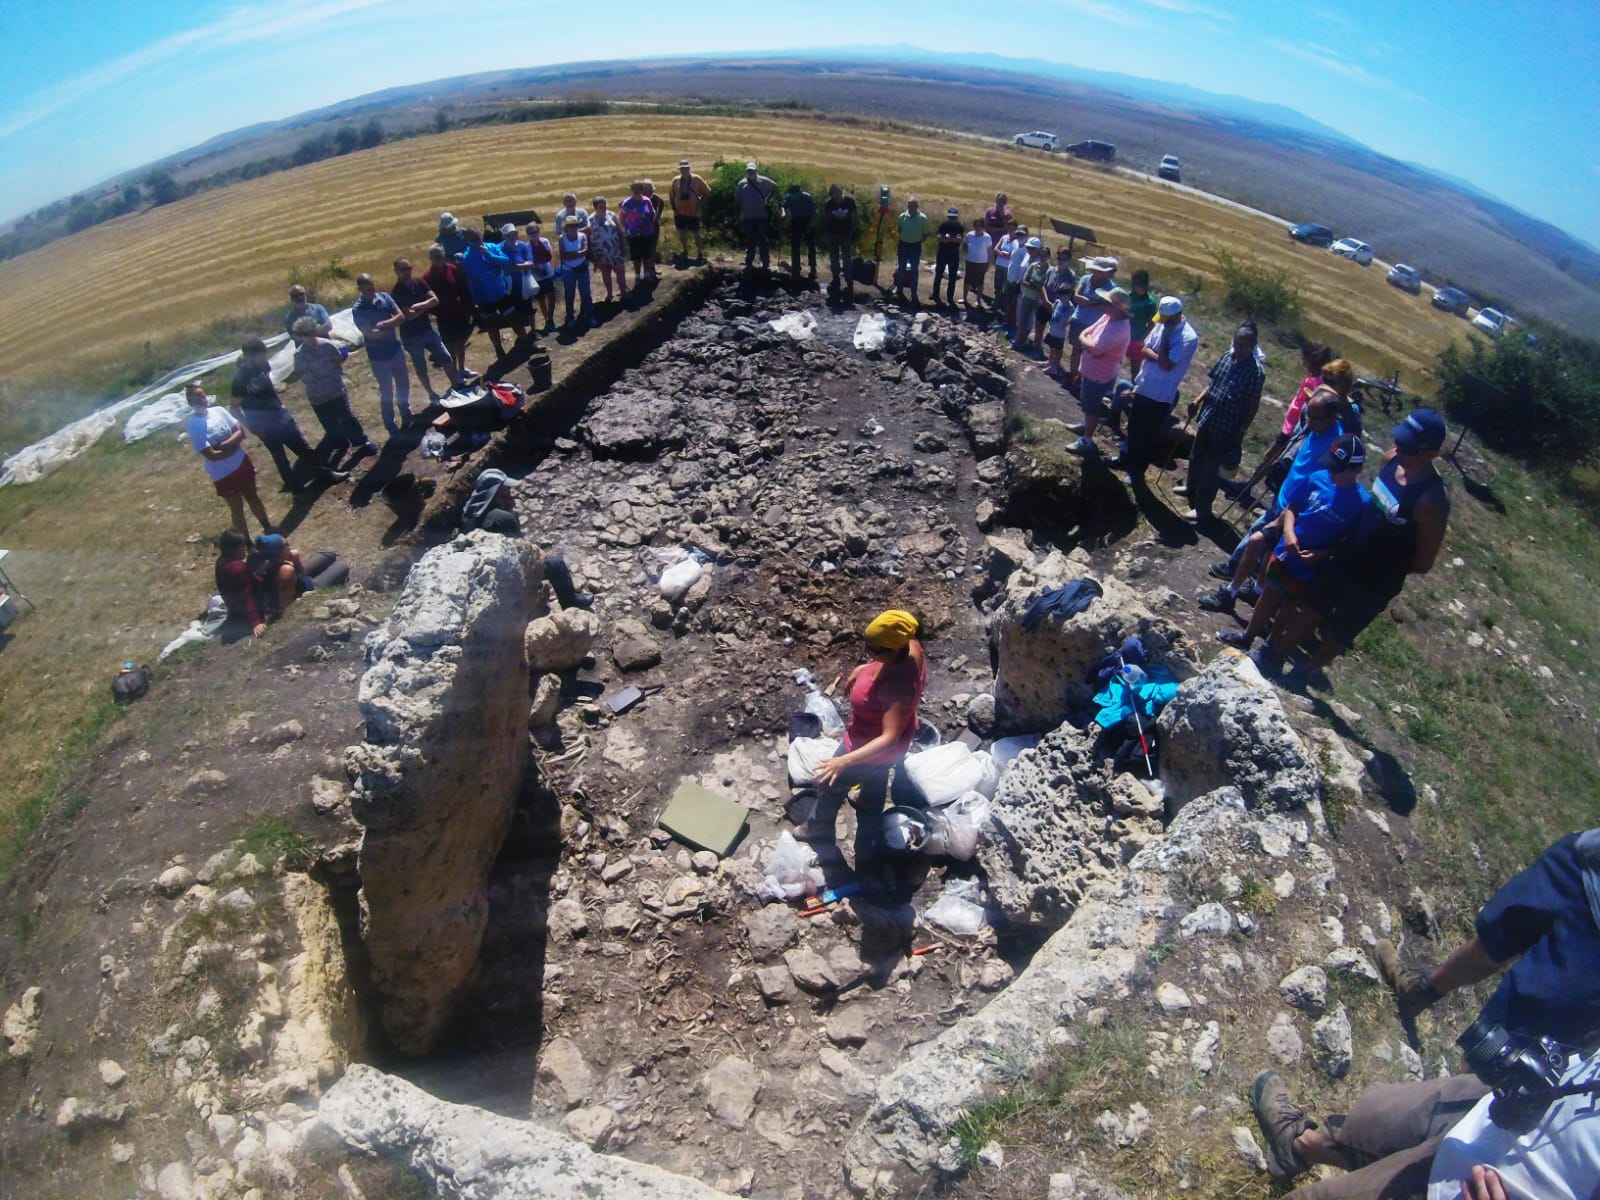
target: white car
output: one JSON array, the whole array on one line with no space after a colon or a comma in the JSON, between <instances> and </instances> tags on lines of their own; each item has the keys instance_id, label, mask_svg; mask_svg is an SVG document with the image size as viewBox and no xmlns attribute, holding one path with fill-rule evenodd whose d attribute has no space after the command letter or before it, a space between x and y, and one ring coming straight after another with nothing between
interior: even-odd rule
<instances>
[{"instance_id":1,"label":"white car","mask_svg":"<svg viewBox=\"0 0 1600 1200\"><path fill-rule=\"evenodd\" d=\"M1374 253L1371 247L1365 243L1353 238L1341 238L1330 245L1330 252L1343 256L1360 265L1368 265L1373 261Z\"/></svg>"},{"instance_id":2,"label":"white car","mask_svg":"<svg viewBox=\"0 0 1600 1200\"><path fill-rule=\"evenodd\" d=\"M1401 289L1415 294L1420 292L1421 280L1420 272L1415 268L1407 264L1402 263L1393 265L1387 275L1387 282Z\"/></svg>"},{"instance_id":3,"label":"white car","mask_svg":"<svg viewBox=\"0 0 1600 1200\"><path fill-rule=\"evenodd\" d=\"M1173 181L1181 181L1181 167L1179 157L1168 153L1161 158L1158 168L1158 177Z\"/></svg>"},{"instance_id":4,"label":"white car","mask_svg":"<svg viewBox=\"0 0 1600 1200\"><path fill-rule=\"evenodd\" d=\"M1013 139L1015 146L1036 148L1052 152L1059 151L1061 145L1059 137L1054 133L1043 131L1033 131L1016 134Z\"/></svg>"},{"instance_id":5,"label":"white car","mask_svg":"<svg viewBox=\"0 0 1600 1200\"><path fill-rule=\"evenodd\" d=\"M1511 319L1501 311L1491 307L1487 307L1480 310L1472 319L1471 324L1474 328L1491 336L1498 337L1504 333Z\"/></svg>"}]
</instances>

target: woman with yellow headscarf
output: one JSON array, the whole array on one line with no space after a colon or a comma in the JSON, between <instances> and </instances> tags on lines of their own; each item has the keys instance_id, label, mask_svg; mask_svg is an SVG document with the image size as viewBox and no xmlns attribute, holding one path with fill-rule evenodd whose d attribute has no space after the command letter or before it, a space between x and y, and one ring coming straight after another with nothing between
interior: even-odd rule
<instances>
[{"instance_id":1,"label":"woman with yellow headscarf","mask_svg":"<svg viewBox=\"0 0 1600 1200\"><path fill-rule=\"evenodd\" d=\"M858 871L863 853L875 849L886 792L892 792L895 805L926 808L925 798L904 772L902 761L915 736L919 718L918 710L926 682L926 657L916 636L921 625L916 617L906 610L892 609L882 613L866 626L863 637L870 660L854 669L847 680L847 693L850 709L843 746L835 756L818 765L814 775L819 788L817 808L805 831L811 836L831 837L840 801L852 786L862 785L858 813Z\"/></svg>"}]
</instances>

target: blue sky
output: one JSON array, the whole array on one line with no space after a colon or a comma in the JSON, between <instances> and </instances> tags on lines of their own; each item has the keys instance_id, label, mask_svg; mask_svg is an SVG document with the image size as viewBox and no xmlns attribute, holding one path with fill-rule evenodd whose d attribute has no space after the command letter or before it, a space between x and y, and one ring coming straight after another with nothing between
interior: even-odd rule
<instances>
[{"instance_id":1,"label":"blue sky","mask_svg":"<svg viewBox=\"0 0 1600 1200\"><path fill-rule=\"evenodd\" d=\"M174 0L0 0L0 25L10 82L0 100L0 218L7 218L242 125L286 116L384 87L487 70L581 60L888 43L1046 58L1288 105L1385 153L1458 176L1600 247L1600 158L1593 126L1600 115L1600 3L1588 0L1466 2L1462 0L1362 0L1293 4L1248 0L1009 0L999 11L946 0L889 8L876 26L859 0L745 9L618 0L597 7L529 0L276 0L272 3Z\"/></svg>"}]
</instances>

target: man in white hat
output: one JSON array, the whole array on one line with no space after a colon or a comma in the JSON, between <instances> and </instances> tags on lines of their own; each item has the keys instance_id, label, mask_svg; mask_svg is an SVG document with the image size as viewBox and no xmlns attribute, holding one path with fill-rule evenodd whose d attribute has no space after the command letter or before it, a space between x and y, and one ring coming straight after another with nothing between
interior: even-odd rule
<instances>
[{"instance_id":1,"label":"man in white hat","mask_svg":"<svg viewBox=\"0 0 1600 1200\"><path fill-rule=\"evenodd\" d=\"M445 251L447 261L456 262L467 248L467 240L464 231L452 213L447 211L440 214L438 230L433 240Z\"/></svg>"},{"instance_id":2,"label":"man in white hat","mask_svg":"<svg viewBox=\"0 0 1600 1200\"><path fill-rule=\"evenodd\" d=\"M758 249L763 271L770 270L770 214L768 201L777 194L777 183L770 178L760 174L756 162L747 162L745 175L735 187L735 196L740 222L746 245L745 270L751 270Z\"/></svg>"},{"instance_id":3,"label":"man in white hat","mask_svg":"<svg viewBox=\"0 0 1600 1200\"><path fill-rule=\"evenodd\" d=\"M1142 487L1146 469L1159 458L1160 435L1169 423L1178 398L1180 385L1191 365L1200 340L1198 332L1185 316L1182 299L1168 294L1159 300L1154 323L1146 335L1141 352L1142 362L1134 381L1134 395L1127 419L1128 447L1125 460L1130 486Z\"/></svg>"}]
</instances>

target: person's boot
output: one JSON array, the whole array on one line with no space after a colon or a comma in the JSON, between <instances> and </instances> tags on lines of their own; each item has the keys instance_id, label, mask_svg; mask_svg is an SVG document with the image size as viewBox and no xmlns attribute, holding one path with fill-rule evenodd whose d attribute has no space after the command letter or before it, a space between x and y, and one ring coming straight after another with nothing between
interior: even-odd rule
<instances>
[{"instance_id":1,"label":"person's boot","mask_svg":"<svg viewBox=\"0 0 1600 1200\"><path fill-rule=\"evenodd\" d=\"M1432 984L1430 971L1423 967L1404 962L1393 943L1386 939L1379 942L1375 949L1379 972L1387 986L1395 993L1402 1018L1412 1018L1444 997Z\"/></svg>"},{"instance_id":2,"label":"person's boot","mask_svg":"<svg viewBox=\"0 0 1600 1200\"><path fill-rule=\"evenodd\" d=\"M1309 1170L1310 1166L1295 1152L1294 1140L1308 1129L1318 1128L1317 1123L1293 1102L1282 1079L1275 1071L1266 1070L1257 1077L1251 1089L1251 1105L1265 1142L1268 1173L1276 1181L1286 1181Z\"/></svg>"}]
</instances>

